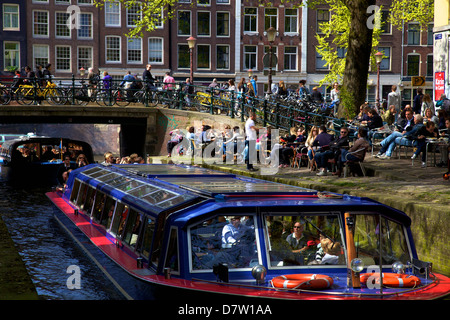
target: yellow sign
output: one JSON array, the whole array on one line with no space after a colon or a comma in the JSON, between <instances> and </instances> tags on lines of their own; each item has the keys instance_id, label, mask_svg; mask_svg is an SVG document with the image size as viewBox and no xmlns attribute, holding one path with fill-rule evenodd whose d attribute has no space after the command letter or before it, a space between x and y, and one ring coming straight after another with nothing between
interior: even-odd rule
<instances>
[{"instance_id":1,"label":"yellow sign","mask_svg":"<svg viewBox=\"0 0 450 320\"><path fill-rule=\"evenodd\" d=\"M412 79L412 86L415 87L420 87L425 85L425 77L423 76L413 76Z\"/></svg>"}]
</instances>

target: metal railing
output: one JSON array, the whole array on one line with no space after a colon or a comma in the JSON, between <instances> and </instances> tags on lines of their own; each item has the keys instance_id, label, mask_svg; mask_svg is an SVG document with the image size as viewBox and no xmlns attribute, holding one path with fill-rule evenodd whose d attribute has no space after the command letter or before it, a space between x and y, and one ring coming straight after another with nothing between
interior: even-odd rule
<instances>
[{"instance_id":1,"label":"metal railing","mask_svg":"<svg viewBox=\"0 0 450 320\"><path fill-rule=\"evenodd\" d=\"M175 109L195 111L223 115L239 119L243 122L249 117L250 112L255 112L257 116L257 121L265 127L271 127L289 131L290 127L303 126L307 129L313 126L327 125L331 130L338 131L341 126L348 126L347 120L333 117L333 105L321 104L314 102L308 97L300 97L294 93L284 96L269 95L264 98L249 96L244 93L221 88L215 88L177 83L173 84L169 87L163 83L152 83L140 80L129 82L121 80L112 80L98 79L93 83L84 78L53 78L49 81L42 79L35 79L21 78L8 84L0 85L0 105L17 104L36 105L46 103L53 105L79 105L96 104L100 106L113 106L124 107L134 103L149 107L160 105Z\"/></svg>"}]
</instances>

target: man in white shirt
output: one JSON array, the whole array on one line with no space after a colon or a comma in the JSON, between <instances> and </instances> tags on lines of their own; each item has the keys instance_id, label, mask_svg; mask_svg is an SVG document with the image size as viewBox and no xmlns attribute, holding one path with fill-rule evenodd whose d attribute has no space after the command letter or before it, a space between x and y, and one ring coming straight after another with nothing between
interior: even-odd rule
<instances>
[{"instance_id":1,"label":"man in white shirt","mask_svg":"<svg viewBox=\"0 0 450 320\"><path fill-rule=\"evenodd\" d=\"M388 94L388 99L387 104L388 106L393 105L395 106L396 114L397 115L400 113L401 109L401 96L400 92L397 92L397 86L395 85L394 84L391 88L392 91Z\"/></svg>"},{"instance_id":2,"label":"man in white shirt","mask_svg":"<svg viewBox=\"0 0 450 320\"><path fill-rule=\"evenodd\" d=\"M251 112L249 117L245 124L245 135L246 133L245 147L248 149L245 155L245 161L247 165L247 169L250 171L257 171L257 169L253 167L252 159L256 159L256 149L257 129L255 125L256 113Z\"/></svg>"}]
</instances>

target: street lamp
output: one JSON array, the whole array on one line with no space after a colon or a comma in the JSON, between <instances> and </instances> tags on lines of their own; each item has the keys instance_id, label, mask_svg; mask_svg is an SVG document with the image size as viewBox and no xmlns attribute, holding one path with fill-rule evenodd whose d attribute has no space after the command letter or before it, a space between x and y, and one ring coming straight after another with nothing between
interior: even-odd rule
<instances>
[{"instance_id":1,"label":"street lamp","mask_svg":"<svg viewBox=\"0 0 450 320\"><path fill-rule=\"evenodd\" d=\"M248 75L249 79L252 77L253 73L252 69L249 69L248 71Z\"/></svg>"},{"instance_id":2,"label":"street lamp","mask_svg":"<svg viewBox=\"0 0 450 320\"><path fill-rule=\"evenodd\" d=\"M271 27L266 31L267 35L267 38L269 42L269 66L268 85L268 94L272 94L271 86L272 84L272 47L273 43L275 40L277 31L275 28Z\"/></svg>"},{"instance_id":3,"label":"street lamp","mask_svg":"<svg viewBox=\"0 0 450 320\"><path fill-rule=\"evenodd\" d=\"M383 59L383 53L382 53L378 51L375 55L375 59L377 64L377 83L376 100L377 106L379 109L380 105L380 65Z\"/></svg>"},{"instance_id":4,"label":"street lamp","mask_svg":"<svg viewBox=\"0 0 450 320\"><path fill-rule=\"evenodd\" d=\"M193 50L195 46L196 40L197 39L191 36L187 40L190 51L190 78L191 86L193 83Z\"/></svg>"}]
</instances>

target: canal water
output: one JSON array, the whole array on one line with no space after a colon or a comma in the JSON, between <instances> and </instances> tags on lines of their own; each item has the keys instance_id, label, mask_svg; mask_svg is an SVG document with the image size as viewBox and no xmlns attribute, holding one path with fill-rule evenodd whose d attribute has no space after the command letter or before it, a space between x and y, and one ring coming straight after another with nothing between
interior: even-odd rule
<instances>
[{"instance_id":1,"label":"canal water","mask_svg":"<svg viewBox=\"0 0 450 320\"><path fill-rule=\"evenodd\" d=\"M53 216L53 210L52 205L45 195L48 189L42 188L17 188L7 185L0 178L0 215L6 225L36 288L39 298L43 300L118 300L123 298L95 264L81 249L60 226ZM79 288L74 284L78 284L73 280L73 266L79 267L80 277Z\"/></svg>"}]
</instances>

